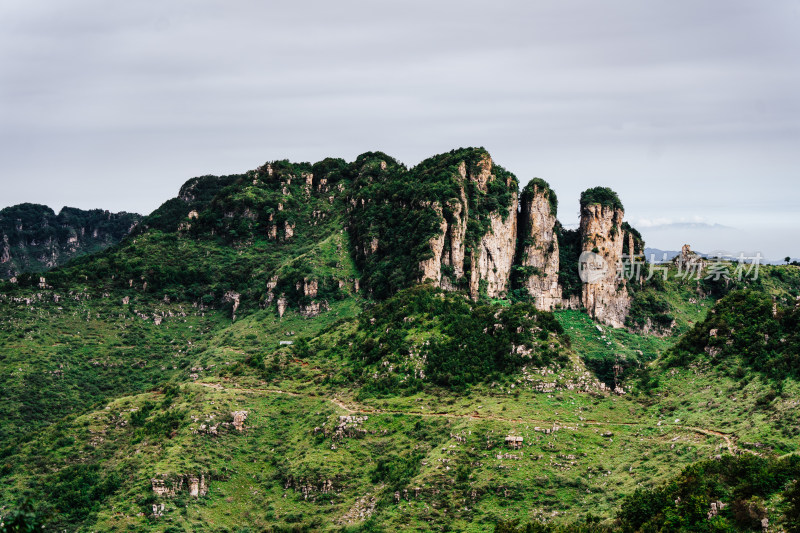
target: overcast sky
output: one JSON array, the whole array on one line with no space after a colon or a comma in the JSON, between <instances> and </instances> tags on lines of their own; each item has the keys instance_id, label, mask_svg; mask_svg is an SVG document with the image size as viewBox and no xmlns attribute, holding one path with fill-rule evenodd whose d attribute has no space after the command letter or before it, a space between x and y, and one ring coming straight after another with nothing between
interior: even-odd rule
<instances>
[{"instance_id":1,"label":"overcast sky","mask_svg":"<svg viewBox=\"0 0 800 533\"><path fill-rule=\"evenodd\" d=\"M313 162L332 155L351 160L364 151L382 150L411 166L428 156L462 146L483 146L523 183L536 175L549 181L559 195L561 221L576 223L580 190L607 184L621 194L627 218L641 229L650 246L673 249L688 241L698 250L760 251L771 257L800 256L800 4L796 0L683 2L651 0L513 1L235 1L171 0L124 2L105 0L42 1L3 0L0 6L0 207L25 202L148 213L177 193L182 182L196 175L240 173L274 158Z\"/></svg>"}]
</instances>

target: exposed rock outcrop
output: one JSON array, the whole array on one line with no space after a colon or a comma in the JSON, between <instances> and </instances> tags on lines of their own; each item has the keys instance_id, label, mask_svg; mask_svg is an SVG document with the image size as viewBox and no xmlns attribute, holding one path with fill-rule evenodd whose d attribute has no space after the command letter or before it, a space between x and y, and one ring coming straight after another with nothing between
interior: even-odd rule
<instances>
[{"instance_id":1,"label":"exposed rock outcrop","mask_svg":"<svg viewBox=\"0 0 800 533\"><path fill-rule=\"evenodd\" d=\"M522 273L520 283L534 299L537 308L543 310L551 310L562 303L562 289L558 282L559 262L559 247L555 227L557 221L555 210L555 193L542 180L534 180L523 189L520 205L519 242L518 258Z\"/></svg>"},{"instance_id":2,"label":"exposed rock outcrop","mask_svg":"<svg viewBox=\"0 0 800 533\"><path fill-rule=\"evenodd\" d=\"M303 289L304 295L311 298L315 298L318 293L318 281L315 279L304 278L303 285Z\"/></svg>"},{"instance_id":3,"label":"exposed rock outcrop","mask_svg":"<svg viewBox=\"0 0 800 533\"><path fill-rule=\"evenodd\" d=\"M275 296L274 291L277 286L278 282L278 277L273 275L267 283L267 290L268 290L265 301L265 305L270 305L273 301Z\"/></svg>"},{"instance_id":4,"label":"exposed rock outcrop","mask_svg":"<svg viewBox=\"0 0 800 533\"><path fill-rule=\"evenodd\" d=\"M706 266L706 261L700 256L696 252L692 251L689 244L684 244L681 249L681 253L674 258L673 261L678 267L684 271L691 270L702 271Z\"/></svg>"},{"instance_id":5,"label":"exposed rock outcrop","mask_svg":"<svg viewBox=\"0 0 800 533\"><path fill-rule=\"evenodd\" d=\"M514 260L517 235L517 196L516 191L512 197L512 201L506 214L493 212L489 214L490 230L482 237L478 247L477 260L473 259L473 268L471 272L470 293L474 299L480 294L483 281L486 285L486 295L492 298L497 298L505 295L508 288L512 265Z\"/></svg>"},{"instance_id":6,"label":"exposed rock outcrop","mask_svg":"<svg viewBox=\"0 0 800 533\"><path fill-rule=\"evenodd\" d=\"M232 303L232 320L236 321L235 320L236 316L236 312L240 304L241 295L233 291L227 291L223 297L223 302L228 303Z\"/></svg>"},{"instance_id":7,"label":"exposed rock outcrop","mask_svg":"<svg viewBox=\"0 0 800 533\"><path fill-rule=\"evenodd\" d=\"M243 431L245 428L244 423L248 415L248 411L236 411L231 414L233 419L232 424L239 432Z\"/></svg>"},{"instance_id":8,"label":"exposed rock outcrop","mask_svg":"<svg viewBox=\"0 0 800 533\"><path fill-rule=\"evenodd\" d=\"M544 180L532 179L519 198L516 178L494 163L485 149L458 149L430 158L408 171L394 161L389 172L372 154L364 159L353 193L347 199L356 261L362 268L369 292L383 298L414 281L408 278L406 257L417 258L415 280L431 283L446 290L465 290L473 297L505 298L511 289L528 292L540 310L586 307L595 319L621 328L628 313L629 301L625 280L617 275L617 267L626 255L642 255L644 242L638 232L623 221L623 208L615 192L601 187L587 190L581 197L581 224L579 230L571 231L562 251L560 241L565 234L556 218L557 199L549 186ZM578 268L581 252L594 255L590 264L603 270L601 277L595 274L584 283L566 269ZM565 253L570 265L560 264ZM416 241L410 231L425 237Z\"/></svg>"},{"instance_id":9,"label":"exposed rock outcrop","mask_svg":"<svg viewBox=\"0 0 800 533\"><path fill-rule=\"evenodd\" d=\"M466 161L460 161L456 167L456 174L452 177L457 185L458 197L450 199L443 205L437 201L423 203L422 207L434 211L439 222L438 233L428 241L432 256L419 263L420 278L448 290L453 290L460 286L467 286L471 295L475 299L484 289L486 295L493 298L503 296L508 289L510 275L515 253L517 226L518 199L516 189L516 179L512 176L498 177L493 171L493 162L487 153L479 153L478 159L469 166ZM470 212L470 190L475 198L484 199L491 181L503 179L505 187L512 190L507 207L485 212ZM471 220L475 227L484 229L482 235L467 235ZM471 247L468 239L475 243L468 255L467 249ZM473 206L479 201L473 200Z\"/></svg>"},{"instance_id":10,"label":"exposed rock outcrop","mask_svg":"<svg viewBox=\"0 0 800 533\"><path fill-rule=\"evenodd\" d=\"M449 225L443 214L442 208L438 203L434 203L431 207L440 219L439 229L440 233L429 240L429 244L432 254L430 258L424 260L420 263L421 277L422 281L431 281L437 284L441 284L442 280L442 272L443 254L445 247L445 242L448 236ZM462 273L463 271L463 258L462 260ZM431 204L426 203L423 207Z\"/></svg>"},{"instance_id":11,"label":"exposed rock outcrop","mask_svg":"<svg viewBox=\"0 0 800 533\"><path fill-rule=\"evenodd\" d=\"M325 301L321 302L315 301L311 301L310 303L306 304L300 306L300 314L307 318L311 318L319 315L322 311L326 311L330 309L329 304Z\"/></svg>"},{"instance_id":12,"label":"exposed rock outcrop","mask_svg":"<svg viewBox=\"0 0 800 533\"><path fill-rule=\"evenodd\" d=\"M287 220L284 224L284 240L288 240L294 237L295 224Z\"/></svg>"},{"instance_id":13,"label":"exposed rock outcrop","mask_svg":"<svg viewBox=\"0 0 800 533\"><path fill-rule=\"evenodd\" d=\"M592 317L614 327L623 327L630 305L630 299L624 283L617 279L617 265L621 263L623 251L623 234L621 229L624 213L622 207L603 203L589 203L581 206L580 226L582 253L580 266L584 281L581 298L583 305Z\"/></svg>"},{"instance_id":14,"label":"exposed rock outcrop","mask_svg":"<svg viewBox=\"0 0 800 533\"><path fill-rule=\"evenodd\" d=\"M151 479L151 487L154 493L160 497L174 497L184 490L188 491L190 496L196 498L204 496L209 492L204 473L199 476L193 474L183 475L165 476L159 476Z\"/></svg>"}]
</instances>

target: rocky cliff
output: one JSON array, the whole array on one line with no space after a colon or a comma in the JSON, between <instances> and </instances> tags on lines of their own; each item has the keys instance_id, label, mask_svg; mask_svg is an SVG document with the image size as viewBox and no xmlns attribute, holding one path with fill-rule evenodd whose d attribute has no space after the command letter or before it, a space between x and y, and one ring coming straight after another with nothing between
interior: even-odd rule
<instances>
[{"instance_id":1,"label":"rocky cliff","mask_svg":"<svg viewBox=\"0 0 800 533\"><path fill-rule=\"evenodd\" d=\"M420 279L448 290L465 289L473 297L501 298L507 296L512 284L518 297L520 291L531 298L539 309L550 310L559 307L571 308L586 307L593 318L615 327L623 327L630 303L625 281L617 279L617 267L627 255L643 253L644 244L639 233L623 221L624 211L616 192L600 187L587 190L581 195L581 223L570 251L576 254L562 264L559 236L561 229L556 217L557 201L555 193L544 180L534 179L524 188L518 203L515 177L503 174L483 150L462 151L432 158L411 171L414 181L424 183L433 168L438 177L449 175L456 186L447 200L427 198L420 206L433 220L425 248L427 252L419 263ZM594 258L591 265L604 269L601 277L597 273L575 286L575 293L565 294L561 281L565 269L579 270L582 251Z\"/></svg>"},{"instance_id":2,"label":"rocky cliff","mask_svg":"<svg viewBox=\"0 0 800 533\"><path fill-rule=\"evenodd\" d=\"M599 187L585 191L581 197L581 216L580 223L581 245L580 267L583 284L581 298L581 303L592 317L614 327L623 327L631 303L624 281L618 279L617 268L622 260L625 235L622 229L624 213L622 205L615 192Z\"/></svg>"},{"instance_id":3,"label":"rocky cliff","mask_svg":"<svg viewBox=\"0 0 800 533\"><path fill-rule=\"evenodd\" d=\"M624 324L629 299L625 284L616 281L616 265L624 255L644 250L640 234L623 222L623 209L615 192L599 187L582 194L580 230L564 230L557 220L557 197L546 181L534 179L520 192L517 178L495 162L484 148L463 148L429 158L410 168L381 152L366 152L351 162L329 158L313 164L274 160L241 175L193 177L178 194L138 224L138 215L63 210L59 215L40 205L3 213L0 240L0 274L9 277L21 269L47 269L67 258L116 243L136 226L134 239L154 229L157 235L148 244L177 238L192 246L196 255L167 257L139 262L110 260L101 270L111 283L131 286L135 278L150 290L231 308L231 317L253 305L274 309L279 316L292 309L309 318L326 311L332 302L357 292L379 300L422 281L450 291L462 291L472 297L530 299L541 310L586 307L594 318L616 327ZM608 265L608 275L582 283L577 274L581 252L595 255L592 263ZM226 267L234 261L247 266ZM215 252L220 245L227 251L223 254Z\"/></svg>"},{"instance_id":4,"label":"rocky cliff","mask_svg":"<svg viewBox=\"0 0 800 533\"><path fill-rule=\"evenodd\" d=\"M9 278L24 272L40 272L56 267L75 257L101 250L117 243L130 233L142 219L141 215L129 213L112 213L102 210L84 210L65 207L57 214L47 206L35 204L21 204L0 210L0 277Z\"/></svg>"},{"instance_id":5,"label":"rocky cliff","mask_svg":"<svg viewBox=\"0 0 800 533\"><path fill-rule=\"evenodd\" d=\"M349 228L357 262L362 269L364 285L374 296L383 297L411 284L426 281L449 290L465 290L475 298L481 294L491 297L501 297L507 293L516 244L518 182L515 176L493 162L488 152L481 148L465 148L430 157L409 170L383 153L370 153L360 156L355 165L351 196L348 200Z\"/></svg>"},{"instance_id":6,"label":"rocky cliff","mask_svg":"<svg viewBox=\"0 0 800 533\"><path fill-rule=\"evenodd\" d=\"M485 284L485 295L491 298L505 297L509 283L512 265L515 254L515 247L517 235L517 215L518 205L516 191L506 211L492 212L487 215L489 230L482 236L476 252L472 252L472 263L475 267L471 270L470 287L470 293L473 298L477 298L483 291L483 284Z\"/></svg>"},{"instance_id":7,"label":"rocky cliff","mask_svg":"<svg viewBox=\"0 0 800 533\"><path fill-rule=\"evenodd\" d=\"M526 185L521 194L520 207L519 237L517 254L520 276L519 283L533 299L538 309L551 310L562 303L562 288L559 283L559 247L556 231L557 218L556 220L557 201L555 193L544 180L534 179Z\"/></svg>"},{"instance_id":8,"label":"rocky cliff","mask_svg":"<svg viewBox=\"0 0 800 533\"><path fill-rule=\"evenodd\" d=\"M616 267L625 254L643 253L642 237L623 220L622 204L614 191L600 187L585 191L581 198L581 227L572 233L562 229L557 220L557 197L545 180L533 179L520 194L516 177L495 163L484 148L464 148L428 158L410 169L380 151L365 153L342 171L348 217L346 229L351 239L355 262L362 272L361 280L369 295L382 299L416 282L427 282L446 290L461 290L473 297L505 298L511 295L531 298L540 310L586 307L596 319L619 328L624 323L629 300L625 284L616 280ZM577 275L580 252L594 253L609 266L608 277L582 284ZM569 246L563 251L559 241L568 236Z\"/></svg>"},{"instance_id":9,"label":"rocky cliff","mask_svg":"<svg viewBox=\"0 0 800 533\"><path fill-rule=\"evenodd\" d=\"M492 298L502 297L507 293L516 246L518 205L516 178L502 169L496 170L490 155L481 149L446 155L443 161L430 160L422 163L438 170L443 166L447 166L455 183L456 195L444 202L434 201L427 204L438 220L438 234L428 240L430 255L419 263L420 278L448 290L466 287L473 299L482 294ZM505 195L502 202L498 202L498 196Z\"/></svg>"}]
</instances>

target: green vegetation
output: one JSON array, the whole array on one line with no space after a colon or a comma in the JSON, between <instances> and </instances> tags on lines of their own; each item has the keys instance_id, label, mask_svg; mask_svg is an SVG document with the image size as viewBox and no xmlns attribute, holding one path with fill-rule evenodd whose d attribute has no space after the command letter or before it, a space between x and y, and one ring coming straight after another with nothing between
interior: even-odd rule
<instances>
[{"instance_id":1,"label":"green vegetation","mask_svg":"<svg viewBox=\"0 0 800 533\"><path fill-rule=\"evenodd\" d=\"M637 256L643 256L645 244L641 233L627 222L623 222L621 228L625 237L623 244L623 255L630 257L634 255ZM634 250L630 250L628 235L629 235L633 238Z\"/></svg>"},{"instance_id":2,"label":"green vegetation","mask_svg":"<svg viewBox=\"0 0 800 533\"><path fill-rule=\"evenodd\" d=\"M800 269L787 265L763 267L757 279L737 280L730 262L730 276L698 280L656 276L647 282L627 284L633 297L627 330L601 326L579 310L537 311L520 292L505 300L469 299L463 291L446 292L417 282L429 238L440 232L438 208L448 222L467 206L467 253L488 230L488 216L506 213L517 187L515 177L493 164L483 149L463 149L429 159L409 170L383 153L367 153L352 163L330 158L314 164L275 161L242 175L192 179L126 240L48 273L44 289L33 272L0 285L0 531L63 531L495 531L574 532L661 531L760 531L762 518L777 530L797 531L800 512L798 441L800 433L796 296L800 296ZM580 293L577 271L580 235L557 226L565 295ZM712 501L726 504L709 519Z\"/></svg>"},{"instance_id":3,"label":"green vegetation","mask_svg":"<svg viewBox=\"0 0 800 533\"><path fill-rule=\"evenodd\" d=\"M418 392L427 383L462 392L470 385L481 382L501 381L524 365L545 366L569 361L561 349L563 330L551 313L537 311L531 303L517 303L507 307L495 304L472 302L461 295L422 285L401 292L364 313L359 319L357 330L343 340L349 348L343 353L335 344L343 344L335 334L330 341L324 335L311 345L311 349L337 353L354 362L352 372L364 382L363 394L385 395L400 392Z\"/></svg>"},{"instance_id":4,"label":"green vegetation","mask_svg":"<svg viewBox=\"0 0 800 533\"><path fill-rule=\"evenodd\" d=\"M624 210L623 204L616 192L609 188L605 187L596 187L585 190L581 193L580 200L580 204L581 208L594 204L598 204L602 206L617 209Z\"/></svg>"},{"instance_id":5,"label":"green vegetation","mask_svg":"<svg viewBox=\"0 0 800 533\"><path fill-rule=\"evenodd\" d=\"M103 403L114 397L141 392L178 375L186 376L196 353L195 344L227 322L222 315L210 314L205 316L190 305L175 303L152 303L135 295L128 306L121 306L121 297L92 299L85 293L77 293L58 302L30 297L20 302L0 297L0 343L4 348L0 354L0 365L9 371L0 373L0 385L4 393L0 408L0 447L55 422L64 417ZM160 327L153 321L157 317L166 317Z\"/></svg>"},{"instance_id":6,"label":"green vegetation","mask_svg":"<svg viewBox=\"0 0 800 533\"><path fill-rule=\"evenodd\" d=\"M207 175L190 179L181 187L178 197L168 200L152 213L146 217L138 227L136 233L140 234L150 229L155 229L165 232L176 232L180 226L186 219L189 212L193 210L200 211L206 209L215 196L226 187L242 179L244 175L216 176Z\"/></svg>"},{"instance_id":7,"label":"green vegetation","mask_svg":"<svg viewBox=\"0 0 800 533\"><path fill-rule=\"evenodd\" d=\"M695 432L694 426L737 432L743 451L746 440L760 443L759 453L795 451L796 414L790 402L798 387L791 381L766 409L758 400L765 386L751 381L741 402L737 382L710 369L659 369L658 357L675 340L601 328L578 311L557 312L564 334L548 313L538 313L522 303L512 306L470 301L462 296L417 286L373 306L354 320L353 298L334 303L330 312L308 320L291 310L280 320L268 310L256 310L231 323L228 311L205 309L206 316L179 316L174 302L161 325L136 330L146 353L160 335L190 334L205 320L201 334L180 342L187 365L171 374L159 372L174 384L152 385L149 392L114 390L92 408L75 410L0 450L1 500L14 506L2 515L45 517L50 528L83 529L195 530L239 526L260 530L336 530L343 527L394 530L428 530L435 528L483 532L506 526L522 531L614 531L621 502L635 501L636 488L654 491L673 483L677 471L719 454L728 462L724 438ZM570 368L578 357L601 375L606 367L592 363L623 353L625 374L616 377L629 393L620 397L568 389L567 382L583 373ZM702 315L702 306L688 302L691 292L668 283L668 295L680 328ZM743 499L761 498L771 523L788 523L779 485L764 477L765 490ZM421 386L380 387L414 354L421 361L425 351ZM73 300L76 322L65 324L65 332L74 331L90 310L99 328L98 311L111 300ZM151 478L184 484L174 497L157 497L151 489ZM202 476L210 487L207 496L189 497L187 476ZM736 485L708 495L733 505ZM234 410L248 412L242 432L230 426ZM36 302L34 314L54 311L65 302ZM524 437L522 450L510 449L504 442L506 434ZM532 348L530 360L510 354L513 343ZM58 343L34 336L23 340L30 348ZM148 366L124 368L130 381L145 373ZM637 386L643 364L651 372L647 388ZM27 495L36 504L29 509L12 505ZM541 393L537 387L555 380L557 390ZM341 428L340 416L365 417ZM24 304L10 315L21 321L28 312ZM59 379L71 380L77 357ZM353 513L375 505L366 520ZM162 517L153 516L152 505L165 505ZM142 293L135 308L142 312L148 297ZM696 402L716 402L712 408L695 409ZM286 338L295 342L289 348L278 346ZM520 326L537 331L532 335L516 330ZM110 321L110 332L125 323Z\"/></svg>"},{"instance_id":8,"label":"green vegetation","mask_svg":"<svg viewBox=\"0 0 800 533\"><path fill-rule=\"evenodd\" d=\"M564 298L581 295L582 283L579 276L578 264L581 251L581 240L580 231L576 229L572 230L565 229L557 222L556 230L559 246L559 271L558 275L559 283L562 287Z\"/></svg>"},{"instance_id":9,"label":"green vegetation","mask_svg":"<svg viewBox=\"0 0 800 533\"><path fill-rule=\"evenodd\" d=\"M66 267L48 273L48 282L57 290L69 290L78 279L96 296L112 290L122 296L146 295L154 299L167 299L224 308L233 306L229 294L239 294L243 313L264 304L271 294L275 300L283 293L290 307L297 308L308 303L302 284L306 279L317 282L321 301L341 299L354 290L352 284L357 275L342 228L343 201L331 202L328 197L339 178L337 167L326 161L318 165L272 162L246 175L218 178L208 177L191 179L181 190L181 196L167 203L144 221L144 230L119 245L93 256L78 259ZM34 276L19 276L19 289L36 286L38 278ZM305 177L311 177L312 183L307 185ZM279 286L271 286L276 277ZM198 217L188 217L194 211Z\"/></svg>"},{"instance_id":10,"label":"green vegetation","mask_svg":"<svg viewBox=\"0 0 800 533\"><path fill-rule=\"evenodd\" d=\"M140 215L128 213L110 213L101 209L87 210L65 207L56 215L52 209L43 205L24 203L0 210L0 255L3 259L0 263L0 278L8 278L23 272L34 273L42 272L54 266L67 263L70 259L97 252L121 241L142 218Z\"/></svg>"},{"instance_id":11,"label":"green vegetation","mask_svg":"<svg viewBox=\"0 0 800 533\"><path fill-rule=\"evenodd\" d=\"M362 154L351 166L349 171L354 191L348 211L348 222L355 248L355 261L362 273L362 281L375 298L382 299L420 280L419 263L431 255L429 241L441 234L440 217L453 224L456 213L467 214L465 240L465 276L459 280L452 280L454 285L464 287L471 271L470 253L489 229L489 214L501 213L504 219L518 186L516 177L498 165L492 164L488 153L482 148L462 148L424 160L410 170L381 152ZM485 191L479 186L477 177L487 172Z\"/></svg>"},{"instance_id":12,"label":"green vegetation","mask_svg":"<svg viewBox=\"0 0 800 533\"><path fill-rule=\"evenodd\" d=\"M548 182L540 178L535 177L530 180L522 190L520 194L520 203L524 202L537 191L544 194L548 201L550 208L550 214L557 217L558 201L555 191L553 191Z\"/></svg>"},{"instance_id":13,"label":"green vegetation","mask_svg":"<svg viewBox=\"0 0 800 533\"><path fill-rule=\"evenodd\" d=\"M683 532L720 531L758 531L763 529L762 520L767 518L766 500L783 492L800 474L800 457L794 456L782 460L774 459L770 460L748 455L737 457L725 456L717 460L699 462L685 469L675 479L654 489L638 489L623 501L619 515L623 532L670 530ZM717 502L723 502L724 507L720 510Z\"/></svg>"},{"instance_id":14,"label":"green vegetation","mask_svg":"<svg viewBox=\"0 0 800 533\"><path fill-rule=\"evenodd\" d=\"M632 298L629 313L626 319L626 326L640 330L649 330L656 333L663 333L669 330L672 326L674 322L674 317L672 313L672 308L668 299L663 293L656 290L648 291L636 291Z\"/></svg>"},{"instance_id":15,"label":"green vegetation","mask_svg":"<svg viewBox=\"0 0 800 533\"><path fill-rule=\"evenodd\" d=\"M774 379L781 380L788 376L798 377L800 373L800 312L797 306L787 309L778 307L772 299L762 293L751 290L733 291L718 302L710 312L704 321L698 324L675 346L670 355L670 363L682 366L700 356L706 358L713 364L735 365L741 363Z\"/></svg>"}]
</instances>

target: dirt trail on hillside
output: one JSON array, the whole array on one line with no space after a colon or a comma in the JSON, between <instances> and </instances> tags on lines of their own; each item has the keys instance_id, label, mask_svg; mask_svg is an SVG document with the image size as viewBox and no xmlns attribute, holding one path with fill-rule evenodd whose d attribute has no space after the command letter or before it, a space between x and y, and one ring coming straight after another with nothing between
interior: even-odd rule
<instances>
[{"instance_id":1,"label":"dirt trail on hillside","mask_svg":"<svg viewBox=\"0 0 800 533\"><path fill-rule=\"evenodd\" d=\"M488 414L483 415L476 412L470 413L459 413L388 410L370 407L355 403L347 403L335 397L325 397L275 389L259 389L228 387L218 383L196 383L199 385L221 391L257 394L283 394L289 396L328 401L340 409L348 413L420 416L420 417L477 420L488 420L506 422L536 424L546 427L580 427L580 425L606 427L617 426L638 427L653 429L658 426L639 422L605 422L594 420L585 420L578 422L573 426L564 423L558 420L546 420L511 418ZM737 447L734 440L735 436L712 429L674 424L663 426L664 429L674 428L690 431L704 435L722 439L731 454L746 452L755 455L759 454L750 450Z\"/></svg>"},{"instance_id":2,"label":"dirt trail on hillside","mask_svg":"<svg viewBox=\"0 0 800 533\"><path fill-rule=\"evenodd\" d=\"M284 394L288 396L299 397L314 397L312 396L307 396L297 393L289 391L285 391L278 389L256 389L233 387L225 387L224 385L217 383L195 383L195 384L220 391L227 391L243 393L262 394Z\"/></svg>"},{"instance_id":3,"label":"dirt trail on hillside","mask_svg":"<svg viewBox=\"0 0 800 533\"><path fill-rule=\"evenodd\" d=\"M729 435L718 431L703 428L688 426L682 426L686 429L694 431L701 434L722 438L725 442L728 449L731 454L736 454L735 450L740 450L734 443ZM742 450L752 453L754 453L749 450Z\"/></svg>"}]
</instances>

